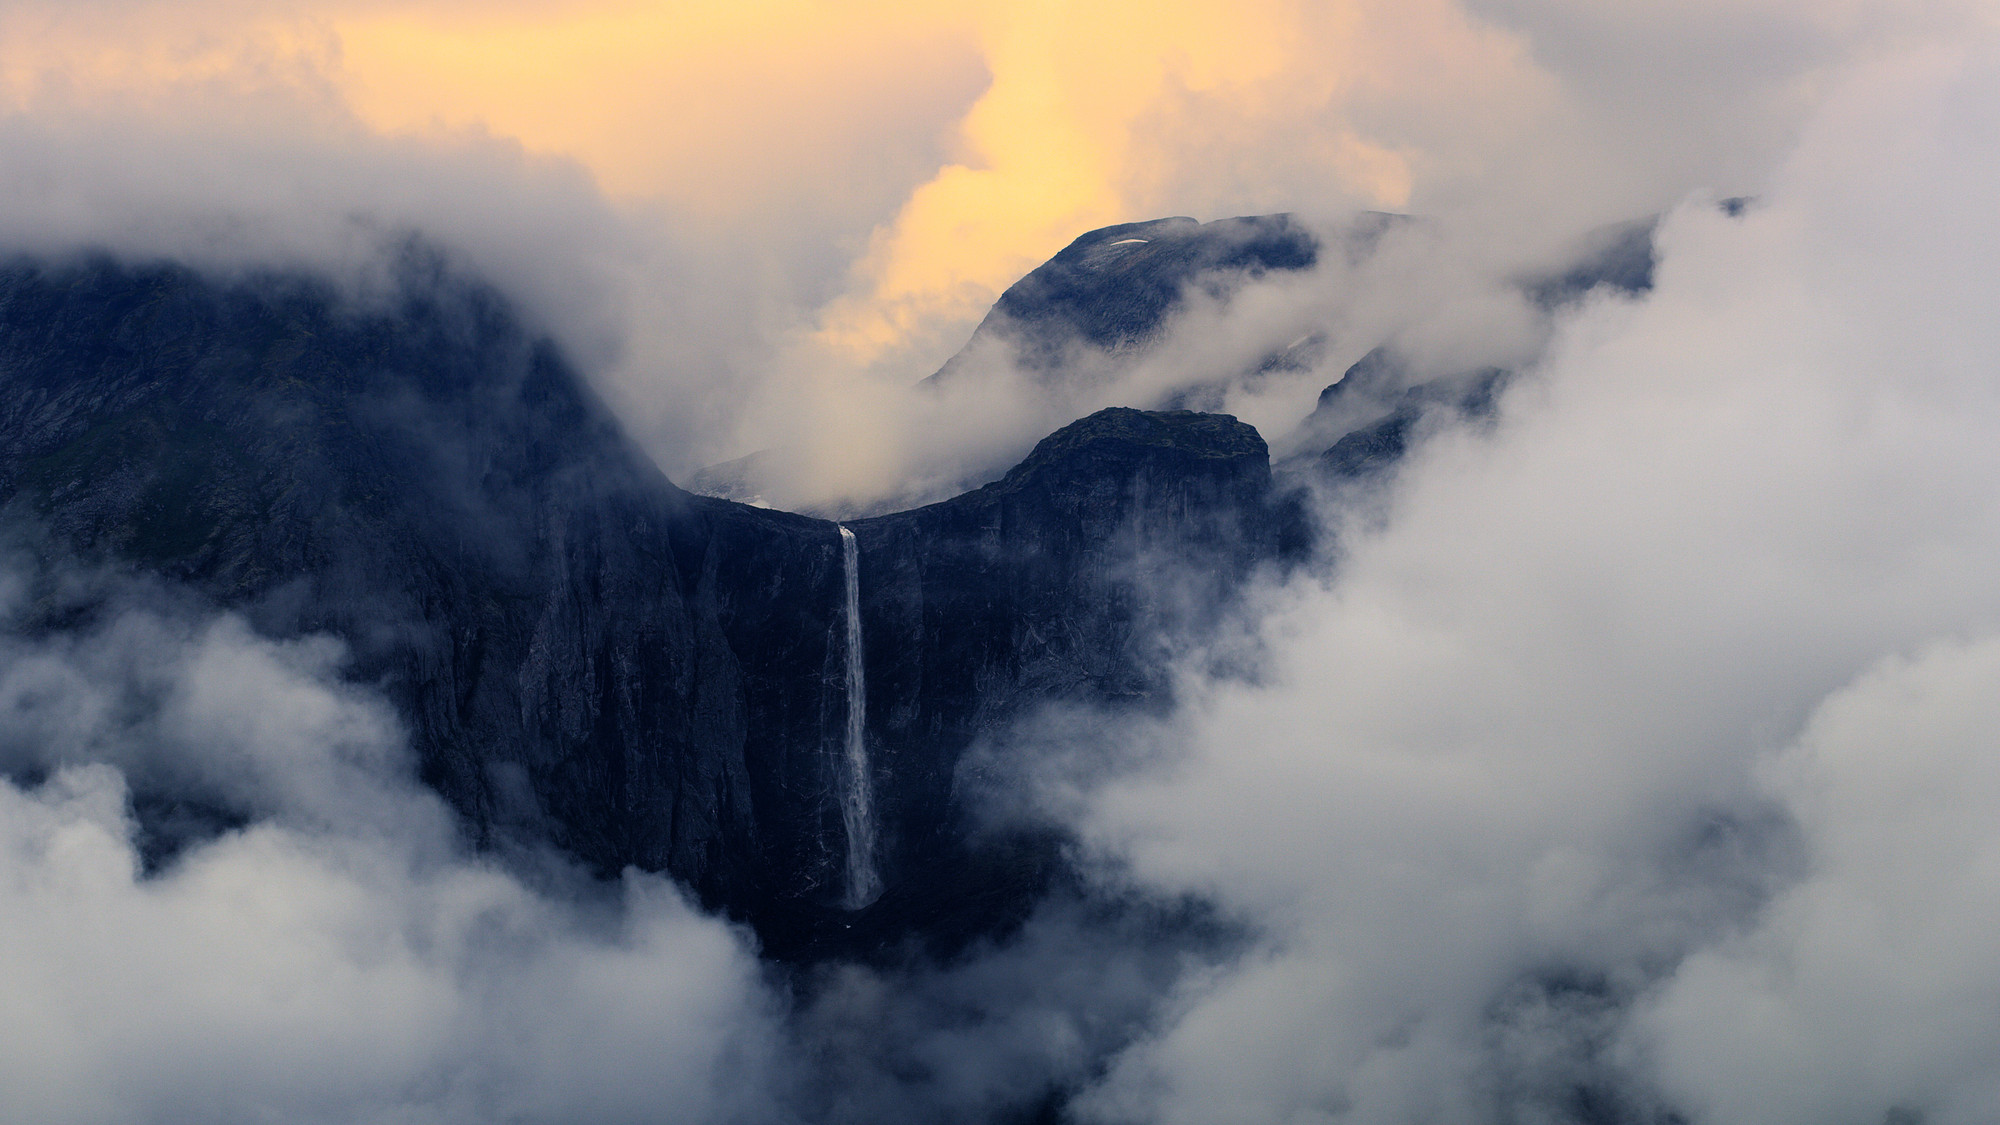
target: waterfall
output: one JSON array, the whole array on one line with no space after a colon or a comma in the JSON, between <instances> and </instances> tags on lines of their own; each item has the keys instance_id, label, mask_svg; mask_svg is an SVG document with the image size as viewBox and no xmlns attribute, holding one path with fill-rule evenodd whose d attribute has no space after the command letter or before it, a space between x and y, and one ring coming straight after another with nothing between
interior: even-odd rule
<instances>
[{"instance_id":1,"label":"waterfall","mask_svg":"<svg viewBox=\"0 0 2000 1125\"><path fill-rule=\"evenodd\" d=\"M846 725L845 730L845 783L842 794L842 812L847 841L845 907L851 910L869 905L881 892L881 880L875 864L875 826L872 808L872 780L865 739L866 691L859 598L857 542L852 532L844 526L840 528L844 573Z\"/></svg>"}]
</instances>

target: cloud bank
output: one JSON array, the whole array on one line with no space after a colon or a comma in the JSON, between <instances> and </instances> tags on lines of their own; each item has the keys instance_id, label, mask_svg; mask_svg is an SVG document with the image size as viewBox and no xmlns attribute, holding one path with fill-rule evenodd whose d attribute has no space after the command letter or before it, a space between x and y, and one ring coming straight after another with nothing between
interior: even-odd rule
<instances>
[{"instance_id":1,"label":"cloud bank","mask_svg":"<svg viewBox=\"0 0 2000 1125\"><path fill-rule=\"evenodd\" d=\"M1658 287L1642 302L1600 297L1563 324L1546 360L1504 394L1494 427L1440 432L1401 473L1382 508L1355 518L1335 577L1273 591L1259 637L1271 661L1262 683L1193 684L1197 700L1164 736L1177 757L1158 774L1111 785L1087 813L1094 837L1156 887L1198 892L1269 927L1263 955L1185 989L1175 1018L1125 1055L1083 1104L1104 1121L1644 1120L1671 1108L1701 1122L1975 1121L1991 1114L1991 970L1981 952L1995 834L1979 822L1994 735L1987 690L2000 602L1989 579L2000 554L1994 443L2000 408L1987 252L1998 234L1988 178L2000 117L2000 72L1991 40L1958 52L1917 54L1873 69L1840 92L1742 218L1690 205L1666 222Z\"/></svg>"}]
</instances>

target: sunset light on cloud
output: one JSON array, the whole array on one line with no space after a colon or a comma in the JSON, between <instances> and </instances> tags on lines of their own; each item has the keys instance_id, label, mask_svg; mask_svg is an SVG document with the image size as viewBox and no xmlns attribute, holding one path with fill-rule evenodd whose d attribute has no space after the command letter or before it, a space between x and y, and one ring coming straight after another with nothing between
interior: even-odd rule
<instances>
[{"instance_id":1,"label":"sunset light on cloud","mask_svg":"<svg viewBox=\"0 0 2000 1125\"><path fill-rule=\"evenodd\" d=\"M473 126L518 139L531 150L580 159L615 195L664 198L707 212L741 210L783 177L862 169L850 148L901 123L920 130L960 113L984 80L967 21L930 4L791 0L761 6L699 0L685 4L583 3L496 11L424 7L364 11L329 23L341 46L339 83L363 119L388 132Z\"/></svg>"},{"instance_id":2,"label":"sunset light on cloud","mask_svg":"<svg viewBox=\"0 0 2000 1125\"><path fill-rule=\"evenodd\" d=\"M953 354L1004 288L1086 229L1149 218L1291 212L1316 222L1367 210L1421 214L1491 269L1538 269L1591 229L1669 208L1692 193L1752 191L1821 96L1856 65L1979 24L1976 4L1823 5L1763 0L1691 14L1667 0L1605 8L1543 0L1275 0L1070 6L1041 0L681 2L472 3L467 0L338 0L332 3L18 0L0 12L0 85L23 112L13 120L74 161L106 161L128 129L150 144L227 148L245 168L210 159L204 169L250 210L223 217L199 192L132 161L70 173L94 184L84 200L48 194L31 231L124 224L148 242L196 239L220 255L324 255L326 238L420 228L483 259L574 347L658 458L674 473L773 446L790 446L816 468L800 474L833 491L882 487L937 429L903 392ZM1023 402L986 403L1028 432L1049 420ZM506 265L547 258L546 243L581 275ZM18 166L27 191L47 193L59 174ZM855 425L877 434L869 443L829 443ZM375 166L431 163L431 174ZM337 215L354 230L322 230Z\"/></svg>"},{"instance_id":3,"label":"sunset light on cloud","mask_svg":"<svg viewBox=\"0 0 2000 1125\"><path fill-rule=\"evenodd\" d=\"M614 194L668 199L702 214L753 211L772 186L807 177L834 194L877 175L881 132L899 121L936 132L947 159L911 185L907 200L875 229L856 268L856 288L823 313L823 340L864 360L936 318L953 323L978 314L1008 282L1082 230L1136 217L1140 203L1214 204L1224 200L1173 200L1174 154L1148 146L1145 130L1165 128L1176 99L1200 102L1241 119L1310 107L1287 103L1302 87L1323 98L1350 82L1360 44L1342 42L1358 21L1288 4L1226 6L1196 1L1124 7L1048 3L575 5L544 14L386 11L337 21L343 88L365 120L390 131L470 124L585 163ZM1351 133L1319 153L1329 199L1395 209L1410 198L1409 170L1395 153Z\"/></svg>"},{"instance_id":4,"label":"sunset light on cloud","mask_svg":"<svg viewBox=\"0 0 2000 1125\"><path fill-rule=\"evenodd\" d=\"M355 2L295 8L280 4L106 5L69 13L30 5L5 18L22 30L4 51L11 86L28 99L146 98L162 90L217 85L328 101L384 135L426 137L471 131L518 143L531 153L579 162L613 198L668 207L692 220L752 230L769 207L793 205L807 184L820 208L848 199L869 218L842 232L856 256L846 289L818 316L818 339L850 362L865 362L916 334L973 320L1006 284L1084 229L1159 213L1211 213L1269 202L1262 170L1274 143L1293 176L1314 176L1313 192L1285 205L1330 211L1349 206L1402 209L1413 197L1412 153L1345 119L1348 99L1378 107L1411 97L1406 78L1385 66L1445 70L1444 87L1490 99L1509 90L1464 90L1464 78L1516 84L1522 77L1519 46L1436 0L1400 6L1393 22L1366 3L1159 4L1074 6L1047 2L906 3L901 0L635 3L578 0L558 5ZM1271 134L1271 124L1294 114L1312 124Z\"/></svg>"}]
</instances>

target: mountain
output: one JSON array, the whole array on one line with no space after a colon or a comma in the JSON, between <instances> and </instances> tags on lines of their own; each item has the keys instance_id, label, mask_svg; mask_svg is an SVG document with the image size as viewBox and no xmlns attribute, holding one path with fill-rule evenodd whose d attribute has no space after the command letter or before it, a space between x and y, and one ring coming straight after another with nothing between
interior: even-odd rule
<instances>
[{"instance_id":1,"label":"mountain","mask_svg":"<svg viewBox=\"0 0 2000 1125\"><path fill-rule=\"evenodd\" d=\"M853 523L877 864L885 889L865 909L848 908L849 626L842 528L823 520L688 494L659 474L552 346L526 332L499 296L413 249L393 297L363 302L301 277L274 274L219 281L170 264L10 261L0 273L0 515L48 557L157 576L243 614L271 636L333 633L351 647L353 679L381 687L405 721L422 774L486 846L554 845L606 875L629 865L673 874L711 905L753 924L771 955L796 960L876 949L912 936L945 948L1010 925L1061 871L1060 842L1042 829L976 834L957 771L972 745L1045 701L1142 708L1164 701L1160 652L1228 598L1244 574L1298 546L1297 521L1273 495L1266 446L1253 429L1225 416L1109 409L1054 433L1000 481L939 504ZM173 807L172 795L138 792L136 810ZM165 852L185 823L151 824ZM77 610L47 604L45 628Z\"/></svg>"}]
</instances>

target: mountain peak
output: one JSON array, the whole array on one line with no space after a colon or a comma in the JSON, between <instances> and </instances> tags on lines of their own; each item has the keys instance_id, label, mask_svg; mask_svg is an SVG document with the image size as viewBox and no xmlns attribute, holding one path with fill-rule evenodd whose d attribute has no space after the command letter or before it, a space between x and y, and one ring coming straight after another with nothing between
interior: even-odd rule
<instances>
[{"instance_id":1,"label":"mountain peak","mask_svg":"<svg viewBox=\"0 0 2000 1125\"><path fill-rule=\"evenodd\" d=\"M997 336L1008 342L1021 366L1046 378L1056 375L1070 346L1078 343L1114 351L1141 345L1153 338L1183 299L1189 285L1201 284L1216 296L1223 296L1243 280L1275 271L1304 271L1316 265L1321 250L1318 237L1291 214L1235 217L1204 223L1183 216L1114 225L1087 232L1006 290L974 333L974 340ZM935 385L950 379L961 364L956 356L928 380Z\"/></svg>"}]
</instances>

